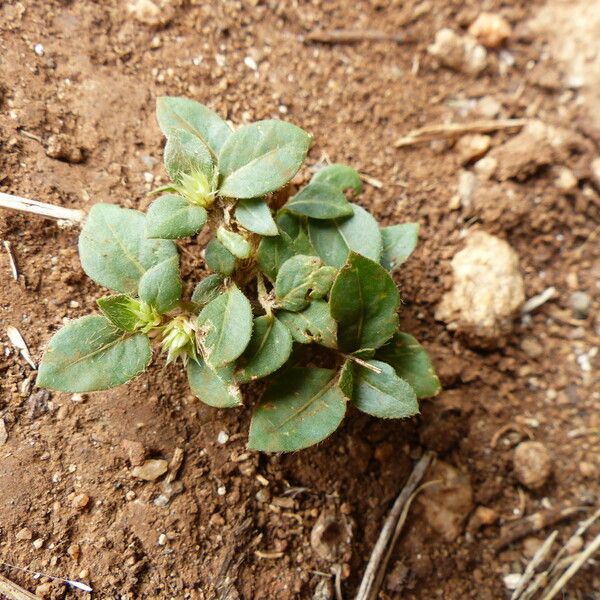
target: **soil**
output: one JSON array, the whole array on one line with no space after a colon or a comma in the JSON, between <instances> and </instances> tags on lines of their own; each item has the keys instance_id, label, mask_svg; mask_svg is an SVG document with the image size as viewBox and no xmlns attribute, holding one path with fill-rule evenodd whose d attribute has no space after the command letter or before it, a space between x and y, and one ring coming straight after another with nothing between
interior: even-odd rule
<instances>
[{"instance_id":1,"label":"soil","mask_svg":"<svg viewBox=\"0 0 600 600\"><path fill-rule=\"evenodd\" d=\"M424 449L435 449L440 460L455 467L472 490L454 536L429 519L426 504L416 502L389 566L380 598L490 599L509 597L503 576L523 570L534 546L547 537L552 527L494 551L503 526L546 508L582 507L587 516L600 497L600 182L592 180L590 162L600 153L600 123L586 86L574 85L568 74L567 45L557 37L579 35L566 28L540 2L482 2L492 12L500 12L514 27L505 49L489 51L489 67L477 77L446 69L426 52L437 31L445 26L464 33L482 7L475 1L349 0L203 2L196 0L165 0L162 16L142 23L123 1L0 2L0 190L65 206L87 209L96 201L146 209L149 190L164 180L161 137L153 115L156 96L170 94L200 99L236 124L280 116L315 134L308 166L327 159L346 162L373 178L360 199L384 223L421 222L421 246L396 276L403 296L402 328L418 337L431 352L446 390L439 397L422 403L422 416L405 422L378 421L350 410L344 426L322 445L293 455L272 456L245 451L250 409L220 411L202 405L189 393L183 374L159 358L149 372L128 385L103 393L80 395L40 392L33 385L35 374L3 334L9 324L18 328L38 362L49 338L67 320L95 311L95 299L103 292L82 274L76 251L77 230L60 228L55 222L6 212L0 214L0 237L10 243L20 273L13 281L6 253L0 257L0 412L9 437L0 450L0 560L39 572L89 582L97 598L309 599L340 564L344 598L353 598L388 508ZM476 100L492 97L500 104L500 116L535 118L564 129L578 140L567 152L523 176L492 184L491 202L477 201L471 210L454 203L460 160L450 141L439 141L409 148L394 148L394 140L418 126L479 118ZM528 298L554 285L557 294L528 317L517 320L508 342L498 350L478 351L467 346L432 315L451 282L450 259L461 247L466 231L477 227L508 240L518 253ZM513 448L529 436L547 447L554 470L542 489L532 491L520 485L513 470ZM146 457L171 459L178 447L185 457L168 494L160 481L146 483L133 477L125 440L142 443ZM393 35L402 32L406 42L369 41L351 44L304 43L302 36L318 29L376 29ZM74 598L83 593L4 567L1 573L40 596ZM568 586L563 597L600 599L598 559L591 561ZM311 544L311 530L322 513L336 515L346 526L328 533L335 557L323 558ZM568 300L573 291L583 291L592 299L588 318L574 319ZM468 518L477 507L491 508L499 519L480 527ZM559 169L567 167L578 181L568 192L556 186ZM564 543L576 526L578 515L553 527ZM184 253L191 280L199 273L200 261ZM512 132L492 133L492 148L510 140ZM336 531L352 537L336 546ZM308 179L307 166L296 179Z\"/></svg>"}]
</instances>

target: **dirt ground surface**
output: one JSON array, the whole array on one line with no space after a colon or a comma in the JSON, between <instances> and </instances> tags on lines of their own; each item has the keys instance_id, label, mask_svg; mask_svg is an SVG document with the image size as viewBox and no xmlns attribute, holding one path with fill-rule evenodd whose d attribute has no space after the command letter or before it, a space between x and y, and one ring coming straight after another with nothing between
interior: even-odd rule
<instances>
[{"instance_id":1,"label":"dirt ground surface","mask_svg":"<svg viewBox=\"0 0 600 600\"><path fill-rule=\"evenodd\" d=\"M556 528L560 546L600 502L600 230L600 155L599 84L599 2L411 0L222 1L172 0L138 2L132 11L125 0L22 2L0 0L0 191L83 210L102 200L145 210L149 190L166 179L161 160L163 142L153 114L157 95L183 95L204 102L235 123L275 117L286 118L313 133L317 141L297 183L310 177L310 166L325 159L350 164L371 178L360 201L384 223L421 222L421 246L396 276L403 296L402 328L418 337L431 353L445 388L437 398L423 402L421 417L402 422L379 421L351 410L342 428L320 446L291 455L269 456L244 450L251 409L221 411L202 405L192 396L177 365L165 367L162 359L133 383L105 393L72 395L35 390L35 373L5 336L7 326L18 327L37 363L50 336L67 320L95 311L95 298L105 293L84 276L77 257L77 232L40 217L1 212L0 239L9 242L20 274L14 281L4 247L0 259L0 560L35 571L90 583L96 598L333 599L332 573L340 572L343 598L353 598L387 511L424 449L438 452L437 472L452 476L443 491L418 498L391 559L380 599L500 599L510 597L510 575L521 573L540 543ZM517 321L501 348L479 351L434 318L437 305L452 284L451 259L476 228L507 240L517 253L528 299L553 286L556 292L545 304ZM400 136L423 125L512 117L539 120L560 130L563 142L550 153L544 144L503 151L517 131L490 132L491 154L499 159L497 175L481 178L472 198L458 187L461 171L474 172L473 163L462 165L460 147L445 139L400 149L393 145ZM446 67L426 50L442 27L464 34L482 9L503 15L513 30L503 48L488 49L487 66L478 76ZM528 437L544 444L553 472L538 490L520 484L513 465L514 448ZM130 471L140 457L170 459L182 449L183 463L170 484L137 480ZM579 506L580 510L559 523L530 532L498 549L506 530L531 514ZM600 599L600 559L590 560L558 597L581 600ZM403 39L344 44L311 42L302 36L325 29L377 30ZM83 597L85 593L2 566L1 574L43 598ZM183 261L191 282L199 272L198 245L186 243ZM310 535L318 520L330 523L322 540ZM599 533L597 524L582 537L585 544ZM571 296L583 291L583 308Z\"/></svg>"}]
</instances>

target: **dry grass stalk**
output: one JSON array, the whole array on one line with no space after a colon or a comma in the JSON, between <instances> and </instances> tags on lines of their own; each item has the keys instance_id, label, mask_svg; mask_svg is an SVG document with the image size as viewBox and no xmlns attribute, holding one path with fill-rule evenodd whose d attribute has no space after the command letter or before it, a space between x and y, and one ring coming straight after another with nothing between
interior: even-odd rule
<instances>
[{"instance_id":1,"label":"dry grass stalk","mask_svg":"<svg viewBox=\"0 0 600 600\"><path fill-rule=\"evenodd\" d=\"M22 212L26 212L61 221L71 224L81 224L86 214L80 210L61 207L13 195L0 192L0 208L8 209Z\"/></svg>"}]
</instances>

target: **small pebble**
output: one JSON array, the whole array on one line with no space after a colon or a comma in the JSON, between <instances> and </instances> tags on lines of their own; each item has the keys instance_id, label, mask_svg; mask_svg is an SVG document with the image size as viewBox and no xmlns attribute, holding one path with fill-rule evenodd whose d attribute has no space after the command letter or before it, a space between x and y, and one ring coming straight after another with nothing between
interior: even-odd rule
<instances>
[{"instance_id":1,"label":"small pebble","mask_svg":"<svg viewBox=\"0 0 600 600\"><path fill-rule=\"evenodd\" d=\"M125 495L125 497L127 501L131 501L135 500L136 496L135 492L131 490L129 490Z\"/></svg>"},{"instance_id":2,"label":"small pebble","mask_svg":"<svg viewBox=\"0 0 600 600\"><path fill-rule=\"evenodd\" d=\"M44 56L45 52L45 48L44 47L41 43L37 43L36 45L35 43L34 50L35 54L41 57Z\"/></svg>"},{"instance_id":3,"label":"small pebble","mask_svg":"<svg viewBox=\"0 0 600 600\"><path fill-rule=\"evenodd\" d=\"M270 491L266 488L261 488L256 494L255 496L258 502L262 503L266 503L270 502L271 496Z\"/></svg>"},{"instance_id":4,"label":"small pebble","mask_svg":"<svg viewBox=\"0 0 600 600\"><path fill-rule=\"evenodd\" d=\"M509 23L502 16L497 14L484 12L479 15L469 28L469 33L474 37L484 46L488 48L496 48L502 45L512 34L512 29Z\"/></svg>"},{"instance_id":5,"label":"small pebble","mask_svg":"<svg viewBox=\"0 0 600 600\"><path fill-rule=\"evenodd\" d=\"M17 532L15 538L20 541L27 541L31 540L33 536L31 530L27 529L29 528L24 527Z\"/></svg>"},{"instance_id":6,"label":"small pebble","mask_svg":"<svg viewBox=\"0 0 600 600\"><path fill-rule=\"evenodd\" d=\"M571 170L565 167L561 167L559 171L555 182L557 187L562 190L566 192L572 191L576 189L578 182L577 178L574 175Z\"/></svg>"},{"instance_id":7,"label":"small pebble","mask_svg":"<svg viewBox=\"0 0 600 600\"><path fill-rule=\"evenodd\" d=\"M159 535L158 541L158 545L163 546L165 546L167 543L168 539L166 535L166 534L163 533Z\"/></svg>"},{"instance_id":8,"label":"small pebble","mask_svg":"<svg viewBox=\"0 0 600 600\"><path fill-rule=\"evenodd\" d=\"M225 431L220 431L218 434L217 438L217 442L222 445L227 443L229 439L229 434Z\"/></svg>"},{"instance_id":9,"label":"small pebble","mask_svg":"<svg viewBox=\"0 0 600 600\"><path fill-rule=\"evenodd\" d=\"M258 70L258 66L256 62L252 57L248 56L247 55L244 59L244 64L249 68L254 71Z\"/></svg>"},{"instance_id":10,"label":"small pebble","mask_svg":"<svg viewBox=\"0 0 600 600\"><path fill-rule=\"evenodd\" d=\"M124 439L121 444L126 453L131 465L135 467L143 464L145 457L145 449L141 442Z\"/></svg>"},{"instance_id":11,"label":"small pebble","mask_svg":"<svg viewBox=\"0 0 600 600\"><path fill-rule=\"evenodd\" d=\"M573 555L579 552L583 548L584 542L583 538L580 536L574 536L569 539L565 545L565 548L568 554Z\"/></svg>"},{"instance_id":12,"label":"small pebble","mask_svg":"<svg viewBox=\"0 0 600 600\"><path fill-rule=\"evenodd\" d=\"M38 550L41 549L44 543L44 540L41 538L36 538L32 543L33 547Z\"/></svg>"},{"instance_id":13,"label":"small pebble","mask_svg":"<svg viewBox=\"0 0 600 600\"><path fill-rule=\"evenodd\" d=\"M225 496L226 492L226 487L224 486L219 486L217 490L217 494L220 496Z\"/></svg>"},{"instance_id":14,"label":"small pebble","mask_svg":"<svg viewBox=\"0 0 600 600\"><path fill-rule=\"evenodd\" d=\"M480 178L488 180L492 177L495 172L497 168L498 162L495 158L487 156L477 161L473 166L474 170Z\"/></svg>"},{"instance_id":15,"label":"small pebble","mask_svg":"<svg viewBox=\"0 0 600 600\"><path fill-rule=\"evenodd\" d=\"M161 459L151 459L146 461L140 466L134 467L131 472L133 476L146 481L154 481L166 473L168 469L168 461Z\"/></svg>"},{"instance_id":16,"label":"small pebble","mask_svg":"<svg viewBox=\"0 0 600 600\"><path fill-rule=\"evenodd\" d=\"M509 590L514 590L518 587L522 577L522 575L518 573L511 573L504 576L503 579L505 587Z\"/></svg>"},{"instance_id":17,"label":"small pebble","mask_svg":"<svg viewBox=\"0 0 600 600\"><path fill-rule=\"evenodd\" d=\"M467 164L483 157L490 147L491 141L491 136L480 134L469 134L460 138L456 144L455 147L458 153L461 164Z\"/></svg>"},{"instance_id":18,"label":"small pebble","mask_svg":"<svg viewBox=\"0 0 600 600\"><path fill-rule=\"evenodd\" d=\"M73 508L84 509L89 503L90 499L89 495L85 494L86 493L81 493L73 498L72 503Z\"/></svg>"},{"instance_id":19,"label":"small pebble","mask_svg":"<svg viewBox=\"0 0 600 600\"><path fill-rule=\"evenodd\" d=\"M570 295L569 302L574 318L579 319L585 319L589 316L589 312L591 304L591 299L589 295L584 292L577 291Z\"/></svg>"},{"instance_id":20,"label":"small pebble","mask_svg":"<svg viewBox=\"0 0 600 600\"><path fill-rule=\"evenodd\" d=\"M483 96L478 102L476 106L476 110L479 115L485 118L493 119L497 117L500 112L502 108L501 104L498 100L491 96Z\"/></svg>"},{"instance_id":21,"label":"small pebble","mask_svg":"<svg viewBox=\"0 0 600 600\"><path fill-rule=\"evenodd\" d=\"M73 545L68 546L67 553L73 560L78 561L80 557L81 553L81 550L79 544L73 544Z\"/></svg>"},{"instance_id":22,"label":"small pebble","mask_svg":"<svg viewBox=\"0 0 600 600\"><path fill-rule=\"evenodd\" d=\"M531 337L527 337L522 340L521 344L521 348L529 357L533 358L537 358L541 356L544 351L542 346L536 339Z\"/></svg>"},{"instance_id":23,"label":"small pebble","mask_svg":"<svg viewBox=\"0 0 600 600\"><path fill-rule=\"evenodd\" d=\"M544 444L534 441L526 441L519 444L514 452L513 460L515 472L518 480L526 487L533 490L540 488L545 484L552 470L552 461L549 453Z\"/></svg>"}]
</instances>

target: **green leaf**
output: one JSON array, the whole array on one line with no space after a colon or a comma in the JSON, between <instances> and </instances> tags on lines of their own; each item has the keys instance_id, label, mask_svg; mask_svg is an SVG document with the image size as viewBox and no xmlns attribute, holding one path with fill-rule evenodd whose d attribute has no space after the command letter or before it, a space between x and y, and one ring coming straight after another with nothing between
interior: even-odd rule
<instances>
[{"instance_id":1,"label":"green leaf","mask_svg":"<svg viewBox=\"0 0 600 600\"><path fill-rule=\"evenodd\" d=\"M407 381L415 391L418 398L426 398L437 395L441 389L441 385L428 354L421 344L409 334L398 332L394 336L390 343L379 349L376 358L390 364L395 370L399 377Z\"/></svg>"},{"instance_id":2,"label":"green leaf","mask_svg":"<svg viewBox=\"0 0 600 600\"><path fill-rule=\"evenodd\" d=\"M182 197L168 194L158 198L149 207L146 218L146 234L148 238L171 239L178 239L194 235L202 229L207 219L207 213L204 207L191 204Z\"/></svg>"},{"instance_id":3,"label":"green leaf","mask_svg":"<svg viewBox=\"0 0 600 600\"><path fill-rule=\"evenodd\" d=\"M170 130L164 152L164 159L165 167L170 178L175 182L180 182L183 174L203 173L209 182L212 178L214 169L212 157L206 145L197 137L193 134L181 129L174 128Z\"/></svg>"},{"instance_id":4,"label":"green leaf","mask_svg":"<svg viewBox=\"0 0 600 600\"><path fill-rule=\"evenodd\" d=\"M235 267L235 256L221 244L218 240L213 238L208 244L205 250L205 262L210 269L225 276L231 275Z\"/></svg>"},{"instance_id":5,"label":"green leaf","mask_svg":"<svg viewBox=\"0 0 600 600\"><path fill-rule=\"evenodd\" d=\"M226 229L222 226L220 226L217 231L217 238L226 249L237 258L241 259L245 259L249 257L251 253L251 247L248 241L240 235Z\"/></svg>"},{"instance_id":6,"label":"green leaf","mask_svg":"<svg viewBox=\"0 0 600 600\"><path fill-rule=\"evenodd\" d=\"M343 192L350 188L355 194L359 194L363 188L361 179L359 173L350 167L342 164L331 164L319 170L312 178L310 183L325 183L330 185Z\"/></svg>"},{"instance_id":7,"label":"green leaf","mask_svg":"<svg viewBox=\"0 0 600 600\"><path fill-rule=\"evenodd\" d=\"M198 362L192 358L187 364L187 371L188 379L192 393L207 405L218 408L226 408L238 406L242 405L242 397L238 386L233 376L234 366L229 365L216 369L212 367L201 359Z\"/></svg>"},{"instance_id":8,"label":"green leaf","mask_svg":"<svg viewBox=\"0 0 600 600\"><path fill-rule=\"evenodd\" d=\"M398 376L393 368L386 363L370 359L367 363L380 370L379 374L364 367L356 365L355 370L356 375L352 402L361 411L380 418L404 418L418 414L419 410L417 399L414 391L409 384Z\"/></svg>"},{"instance_id":9,"label":"green leaf","mask_svg":"<svg viewBox=\"0 0 600 600\"><path fill-rule=\"evenodd\" d=\"M302 449L320 442L336 430L343 419L346 408L346 402L343 394L337 385L336 372L328 369L308 368L294 368L286 371L285 376L275 382L268 388L253 415L250 427L248 448L269 452L288 452Z\"/></svg>"},{"instance_id":10,"label":"green leaf","mask_svg":"<svg viewBox=\"0 0 600 600\"><path fill-rule=\"evenodd\" d=\"M214 367L221 367L237 359L244 351L250 340L252 331L252 312L250 304L246 297L236 286L232 286L204 307L198 317L198 325L200 329L201 341L206 361Z\"/></svg>"},{"instance_id":11,"label":"green leaf","mask_svg":"<svg viewBox=\"0 0 600 600\"><path fill-rule=\"evenodd\" d=\"M344 362L339 372L338 385L344 396L348 400L352 399L354 387L354 362L349 359Z\"/></svg>"},{"instance_id":12,"label":"green leaf","mask_svg":"<svg viewBox=\"0 0 600 600\"><path fill-rule=\"evenodd\" d=\"M284 263L279 270L275 283L275 293L277 301L277 306L289 311L300 311L308 305L309 301L309 295L313 288L313 277L315 273L320 267L322 263L319 257L298 255L290 258Z\"/></svg>"},{"instance_id":13,"label":"green leaf","mask_svg":"<svg viewBox=\"0 0 600 600\"><path fill-rule=\"evenodd\" d=\"M198 137L206 146L213 156L217 156L226 141L232 133L227 123L213 111L207 107L195 101L185 98L164 96L157 99L157 119L160 127L165 136L169 139L171 130L175 128L182 129Z\"/></svg>"},{"instance_id":14,"label":"green leaf","mask_svg":"<svg viewBox=\"0 0 600 600\"><path fill-rule=\"evenodd\" d=\"M104 316L117 328L129 332L133 332L138 324L139 318L132 310L132 302L138 302L126 295L111 296L103 297L96 300L97 303Z\"/></svg>"},{"instance_id":15,"label":"green leaf","mask_svg":"<svg viewBox=\"0 0 600 600\"><path fill-rule=\"evenodd\" d=\"M203 306L213 300L221 293L224 280L223 276L215 273L207 276L197 284L193 292L191 300L194 303Z\"/></svg>"},{"instance_id":16,"label":"green leaf","mask_svg":"<svg viewBox=\"0 0 600 600\"><path fill-rule=\"evenodd\" d=\"M308 237L308 232L306 224L306 218L296 216L282 209L277 216L276 221L280 232L285 232L291 241L291 245L294 254L300 254L312 256L317 255Z\"/></svg>"},{"instance_id":17,"label":"green leaf","mask_svg":"<svg viewBox=\"0 0 600 600\"><path fill-rule=\"evenodd\" d=\"M407 223L386 227L381 230L383 245L383 249L381 263L389 272L405 262L410 255L414 250L418 241L419 223Z\"/></svg>"},{"instance_id":18,"label":"green leaf","mask_svg":"<svg viewBox=\"0 0 600 600\"><path fill-rule=\"evenodd\" d=\"M325 297L329 293L338 271L335 267L327 266L323 266L314 272L311 278L311 290L308 297L312 299L317 299Z\"/></svg>"},{"instance_id":19,"label":"green leaf","mask_svg":"<svg viewBox=\"0 0 600 600\"><path fill-rule=\"evenodd\" d=\"M239 224L247 230L263 236L274 236L278 235L278 231L277 226L271 214L270 208L265 201L259 198L243 199L237 203L235 211L235 218Z\"/></svg>"},{"instance_id":20,"label":"green leaf","mask_svg":"<svg viewBox=\"0 0 600 600\"><path fill-rule=\"evenodd\" d=\"M310 240L315 250L325 263L339 268L344 264L350 252L354 251L375 261L379 262L382 249L382 243L381 234L377 222L368 212L358 205L353 204L354 215L349 218L324 221L310 219L308 226Z\"/></svg>"},{"instance_id":21,"label":"green leaf","mask_svg":"<svg viewBox=\"0 0 600 600\"><path fill-rule=\"evenodd\" d=\"M331 316L328 304L322 300L315 300L304 310L300 312L296 312L278 311L277 316L286 326L290 331L294 340L299 343L305 344L316 343L332 349L337 349L337 324Z\"/></svg>"},{"instance_id":22,"label":"green leaf","mask_svg":"<svg viewBox=\"0 0 600 600\"><path fill-rule=\"evenodd\" d=\"M326 183L311 183L305 187L288 201L284 207L288 211L294 214L309 217L316 219L330 219L344 217L353 215L352 205L347 200L343 193L338 189Z\"/></svg>"},{"instance_id":23,"label":"green leaf","mask_svg":"<svg viewBox=\"0 0 600 600\"><path fill-rule=\"evenodd\" d=\"M137 295L138 281L146 271L155 265L177 254L177 247L172 241L147 239L145 233L145 216L141 212L108 204L95 204L91 210L79 237L79 253L82 266L86 274L98 284L113 290L130 295Z\"/></svg>"},{"instance_id":24,"label":"green leaf","mask_svg":"<svg viewBox=\"0 0 600 600\"><path fill-rule=\"evenodd\" d=\"M258 266L263 273L268 277L271 282L275 281L282 264L294 255L293 242L286 233L282 231L278 236L263 238L259 244L256 257Z\"/></svg>"},{"instance_id":25,"label":"green leaf","mask_svg":"<svg viewBox=\"0 0 600 600\"><path fill-rule=\"evenodd\" d=\"M338 340L341 349L347 352L367 348L378 348L391 338L398 328L398 317L396 312L400 303L400 297L394 282L386 270L379 264L359 254L352 252L343 268L339 272L330 292L330 308L332 317L338 322Z\"/></svg>"},{"instance_id":26,"label":"green leaf","mask_svg":"<svg viewBox=\"0 0 600 600\"><path fill-rule=\"evenodd\" d=\"M141 333L131 334L120 330L113 326L104 316L90 315L75 320L69 323L55 334L50 341L39 368L36 384L40 387L66 392L79 393L108 389L129 381L147 368L152 356L150 344L146 335Z\"/></svg>"},{"instance_id":27,"label":"green leaf","mask_svg":"<svg viewBox=\"0 0 600 600\"><path fill-rule=\"evenodd\" d=\"M253 333L249 344L241 358L243 362L241 367L236 374L237 380L243 383L249 382L266 376L278 370L289 358L292 348L292 338L288 329L274 316L264 315L254 319Z\"/></svg>"},{"instance_id":28,"label":"green leaf","mask_svg":"<svg viewBox=\"0 0 600 600\"><path fill-rule=\"evenodd\" d=\"M298 127L278 120L264 120L245 126L234 132L223 146L219 158L219 172L222 179L219 192L222 196L236 198L252 198L262 196L283 186L294 177L301 165L309 149L312 139L310 135Z\"/></svg>"},{"instance_id":29,"label":"green leaf","mask_svg":"<svg viewBox=\"0 0 600 600\"><path fill-rule=\"evenodd\" d=\"M176 255L150 268L141 278L139 284L139 297L150 305L155 307L161 315L175 308L181 299L182 291L182 282L179 273L179 257Z\"/></svg>"}]
</instances>

